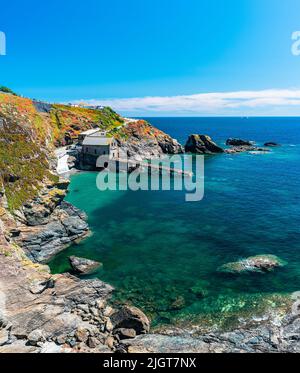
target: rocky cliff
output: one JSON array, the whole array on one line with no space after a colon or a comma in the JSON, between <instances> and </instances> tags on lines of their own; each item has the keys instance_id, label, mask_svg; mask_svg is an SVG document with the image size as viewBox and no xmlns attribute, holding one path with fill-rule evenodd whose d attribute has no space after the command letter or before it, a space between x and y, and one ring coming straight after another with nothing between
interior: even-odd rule
<instances>
[{"instance_id":1,"label":"rocky cliff","mask_svg":"<svg viewBox=\"0 0 300 373\"><path fill-rule=\"evenodd\" d=\"M205 333L169 329L157 334L146 335L149 331L149 320L139 309L127 306L117 309L108 303L113 288L99 280L81 280L69 274L51 275L47 266L40 264L72 242L85 236L89 232L85 214L64 201L69 182L59 178L54 171L56 160L53 154L54 147L72 143L81 131L98 126L109 131L117 140L122 148L130 156L141 158L159 156L165 153L179 153L183 151L181 146L173 139L144 121L126 121L110 109L97 110L42 103L9 94L0 94L0 307L0 352L141 352L257 352L300 351L299 340L299 293L294 300L287 296L282 302L283 308L267 314L262 319L243 324L240 328L227 332L212 331Z\"/></svg>"},{"instance_id":2,"label":"rocky cliff","mask_svg":"<svg viewBox=\"0 0 300 373\"><path fill-rule=\"evenodd\" d=\"M144 121L125 122L123 118L109 108L97 110L38 102L11 94L0 93L0 305L0 352L63 352L80 351L107 352L116 350L120 339L149 331L149 320L140 310L130 307L118 310L107 304L113 287L98 280L90 280L82 281L68 274L52 276L47 266L39 264L46 262L54 255L75 240L83 238L89 232L85 213L64 201L69 183L55 174L56 159L54 152L55 147L70 144L77 140L78 133L91 128L100 127L115 136L122 147L132 155L138 154L143 157L158 156L167 152L173 153L182 151L181 146L170 137Z\"/></svg>"},{"instance_id":3,"label":"rocky cliff","mask_svg":"<svg viewBox=\"0 0 300 373\"><path fill-rule=\"evenodd\" d=\"M152 126L147 122L143 120L138 120L127 123L119 129L112 132L119 143L120 147L127 156L127 157L140 159L147 158L154 158L162 156L164 154L179 154L184 152L183 148L177 141L158 129Z\"/></svg>"}]
</instances>

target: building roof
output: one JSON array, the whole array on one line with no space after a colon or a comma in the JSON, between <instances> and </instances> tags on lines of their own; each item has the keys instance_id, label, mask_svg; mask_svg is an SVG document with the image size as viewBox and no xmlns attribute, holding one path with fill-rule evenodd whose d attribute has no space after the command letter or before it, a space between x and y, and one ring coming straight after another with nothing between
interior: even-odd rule
<instances>
[{"instance_id":1,"label":"building roof","mask_svg":"<svg viewBox=\"0 0 300 373\"><path fill-rule=\"evenodd\" d=\"M98 131L88 135L90 137L105 137L107 136L107 132L102 130L100 130Z\"/></svg>"},{"instance_id":2,"label":"building roof","mask_svg":"<svg viewBox=\"0 0 300 373\"><path fill-rule=\"evenodd\" d=\"M100 128L95 128L88 130L81 133L80 134L80 135L84 135L88 136L100 131L101 131Z\"/></svg>"},{"instance_id":3,"label":"building roof","mask_svg":"<svg viewBox=\"0 0 300 373\"><path fill-rule=\"evenodd\" d=\"M83 146L105 146L110 145L113 140L113 138L102 137L98 136L99 137L86 136L83 142Z\"/></svg>"}]
</instances>

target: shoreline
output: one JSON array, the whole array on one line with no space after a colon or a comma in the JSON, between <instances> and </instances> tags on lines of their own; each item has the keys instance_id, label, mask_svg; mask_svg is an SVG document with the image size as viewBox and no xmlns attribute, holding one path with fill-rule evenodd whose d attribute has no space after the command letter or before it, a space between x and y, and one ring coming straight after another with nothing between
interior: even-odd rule
<instances>
[{"instance_id":1,"label":"shoreline","mask_svg":"<svg viewBox=\"0 0 300 373\"><path fill-rule=\"evenodd\" d=\"M0 260L4 275L0 280L0 352L124 352L145 351L166 352L182 352L182 345L186 351L230 352L237 349L254 352L258 350L273 352L289 351L300 348L293 338L297 333L298 314L291 312L290 306L279 315L272 309L268 319L260 318L255 325L246 324L232 331L211 330L206 333L198 330L172 328L159 331L164 334L149 334L150 322L144 313L135 307L123 306L115 309L109 304L113 289L110 285L99 280L84 280L66 273L55 275L49 274L49 267L37 263L46 262L53 255L63 250L73 242L86 236L89 230L84 213L64 201L70 181L58 179L53 171L56 167L53 154L54 146L67 144L75 140L78 128L82 131L96 126L102 119L104 128L114 128L120 146L128 155L149 158L167 154L184 153L183 147L168 135L144 121L129 122L126 126L116 126L115 120L122 124L122 118L110 110L93 111L61 105L50 105L42 108L43 116L29 99L7 96L7 102L2 109L6 114L3 135L9 142L16 131L20 134L19 145L27 157L17 157L13 143L9 160L8 171L0 193ZM197 152L201 154L224 153L224 149L218 147L207 135L190 135L190 152ZM17 109L11 114L10 107L17 108L25 103L33 110L20 115ZM67 158L64 153L60 170L66 169ZM41 120L38 128L30 124L37 118ZM49 124L49 120L56 131L54 139ZM18 241L27 243L21 249L18 245ZM248 151L254 147L249 147L235 150ZM252 337L260 339L254 342Z\"/></svg>"}]
</instances>

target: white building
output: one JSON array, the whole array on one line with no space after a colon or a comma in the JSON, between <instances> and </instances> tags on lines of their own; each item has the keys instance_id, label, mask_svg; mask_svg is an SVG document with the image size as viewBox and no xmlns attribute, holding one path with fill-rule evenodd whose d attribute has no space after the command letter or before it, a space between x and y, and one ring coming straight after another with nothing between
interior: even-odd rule
<instances>
[{"instance_id":1,"label":"white building","mask_svg":"<svg viewBox=\"0 0 300 373\"><path fill-rule=\"evenodd\" d=\"M108 137L105 131L98 130L90 131L91 132L86 131L85 133L81 134L84 137L82 141L82 160L89 159L90 161L91 157L90 156L99 158L98 157L102 155L108 155L109 159L114 159L118 158L119 154L117 141L112 137Z\"/></svg>"}]
</instances>

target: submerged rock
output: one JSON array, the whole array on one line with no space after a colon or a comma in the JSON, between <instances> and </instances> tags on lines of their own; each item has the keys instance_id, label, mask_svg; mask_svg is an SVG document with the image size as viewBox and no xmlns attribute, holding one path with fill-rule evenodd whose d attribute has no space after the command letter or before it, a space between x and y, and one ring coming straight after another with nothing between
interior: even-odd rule
<instances>
[{"instance_id":1,"label":"submerged rock","mask_svg":"<svg viewBox=\"0 0 300 373\"><path fill-rule=\"evenodd\" d=\"M209 292L208 288L209 286L209 282L204 280L200 280L196 282L194 286L190 289L193 294L194 294L199 298L203 298L207 296Z\"/></svg>"},{"instance_id":2,"label":"submerged rock","mask_svg":"<svg viewBox=\"0 0 300 373\"><path fill-rule=\"evenodd\" d=\"M264 146L269 147L277 147L282 146L280 144L273 142L268 142L264 144Z\"/></svg>"},{"instance_id":3,"label":"submerged rock","mask_svg":"<svg viewBox=\"0 0 300 373\"><path fill-rule=\"evenodd\" d=\"M149 332L150 328L150 322L146 315L142 311L135 307L129 306L125 306L111 315L111 320L114 330L121 329L134 329L137 334L144 334Z\"/></svg>"},{"instance_id":4,"label":"submerged rock","mask_svg":"<svg viewBox=\"0 0 300 373\"><path fill-rule=\"evenodd\" d=\"M251 257L235 262L228 263L221 266L219 269L220 272L230 273L237 274L251 272L258 272L262 273L269 272L275 269L275 268L284 266L287 263L274 255L258 255Z\"/></svg>"},{"instance_id":5,"label":"submerged rock","mask_svg":"<svg viewBox=\"0 0 300 373\"><path fill-rule=\"evenodd\" d=\"M170 308L170 310L179 310L185 307L186 303L184 298L183 296L179 296L171 303Z\"/></svg>"},{"instance_id":6,"label":"submerged rock","mask_svg":"<svg viewBox=\"0 0 300 373\"><path fill-rule=\"evenodd\" d=\"M225 151L214 142L212 140L209 136L205 135L197 134L192 134L194 135L190 135L186 143L185 147L185 151L190 153L201 154L209 154L222 153Z\"/></svg>"},{"instance_id":7,"label":"submerged rock","mask_svg":"<svg viewBox=\"0 0 300 373\"><path fill-rule=\"evenodd\" d=\"M71 265L74 271L78 273L79 274L88 274L94 271L103 266L103 264L99 262L83 258L72 256L69 259Z\"/></svg>"}]
</instances>

